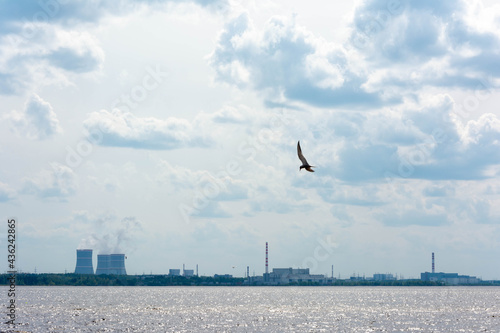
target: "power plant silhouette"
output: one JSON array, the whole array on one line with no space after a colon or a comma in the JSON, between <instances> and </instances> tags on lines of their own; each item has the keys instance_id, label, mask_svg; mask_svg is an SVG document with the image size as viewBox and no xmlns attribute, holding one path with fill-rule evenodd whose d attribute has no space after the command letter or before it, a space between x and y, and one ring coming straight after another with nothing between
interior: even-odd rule
<instances>
[{"instance_id":1,"label":"power plant silhouette","mask_svg":"<svg viewBox=\"0 0 500 333\"><path fill-rule=\"evenodd\" d=\"M97 267L95 274L105 274L122 275L126 275L125 262L125 254L99 254L97 257L98 260ZM92 262L92 249L77 249L77 259L75 271L75 274L94 274Z\"/></svg>"}]
</instances>

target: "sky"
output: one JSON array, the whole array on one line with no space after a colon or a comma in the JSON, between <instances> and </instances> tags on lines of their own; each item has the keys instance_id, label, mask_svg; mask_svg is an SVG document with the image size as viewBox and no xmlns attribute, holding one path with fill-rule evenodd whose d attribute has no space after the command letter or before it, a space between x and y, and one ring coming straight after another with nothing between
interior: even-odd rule
<instances>
[{"instance_id":1,"label":"sky","mask_svg":"<svg viewBox=\"0 0 500 333\"><path fill-rule=\"evenodd\" d=\"M199 275L230 274L243 277L249 265L250 274L261 275L265 269L265 243L269 242L269 267L308 267L313 274L330 274L333 264L335 277L392 273L401 278L419 278L421 272L431 271L431 252L436 254L436 270L477 276L486 279L500 279L500 109L500 5L494 1L424 0L303 1L183 0L79 0L1 1L0 8L0 210L3 220L17 218L17 268L26 272L74 272L78 247L94 249L94 270L98 253L125 253L128 274L165 274L171 269L199 267ZM316 172L300 171L296 148L299 139L303 153ZM7 224L0 233L0 245L6 246ZM0 262L0 271L7 271L7 260Z\"/></svg>"}]
</instances>

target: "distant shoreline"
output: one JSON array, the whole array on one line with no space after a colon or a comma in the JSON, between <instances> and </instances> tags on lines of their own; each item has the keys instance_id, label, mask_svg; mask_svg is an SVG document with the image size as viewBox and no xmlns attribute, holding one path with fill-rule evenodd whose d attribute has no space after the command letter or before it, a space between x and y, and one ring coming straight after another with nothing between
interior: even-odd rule
<instances>
[{"instance_id":1,"label":"distant shoreline","mask_svg":"<svg viewBox=\"0 0 500 333\"><path fill-rule=\"evenodd\" d=\"M158 275L101 275L79 274L66 274L46 273L42 274L18 273L16 276L16 285L19 286L270 286L261 283L254 283L248 284L247 279L236 277L224 277L192 276L188 277L180 276ZM342 280L338 279L331 283L325 284L321 284L310 282L306 282L272 285L271 286L447 286L444 283L431 281L413 280L395 280L385 281L355 280ZM0 274L0 286L9 286L10 274ZM479 284L474 284L474 286L500 286L500 281L495 281L489 282L487 281Z\"/></svg>"}]
</instances>

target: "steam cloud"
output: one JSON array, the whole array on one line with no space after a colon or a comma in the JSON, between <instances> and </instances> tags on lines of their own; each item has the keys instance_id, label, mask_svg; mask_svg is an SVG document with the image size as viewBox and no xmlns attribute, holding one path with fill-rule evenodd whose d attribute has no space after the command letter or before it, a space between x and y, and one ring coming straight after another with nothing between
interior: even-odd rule
<instances>
[{"instance_id":1,"label":"steam cloud","mask_svg":"<svg viewBox=\"0 0 500 333\"><path fill-rule=\"evenodd\" d=\"M83 238L78 247L80 249L88 248L93 250L100 254L131 253L135 251L134 239L137 238L136 233L142 230L142 224L134 217L126 217L118 221L114 215L107 215L91 220L93 232L90 233L87 237ZM89 219L85 211L79 214L82 219L89 221Z\"/></svg>"}]
</instances>

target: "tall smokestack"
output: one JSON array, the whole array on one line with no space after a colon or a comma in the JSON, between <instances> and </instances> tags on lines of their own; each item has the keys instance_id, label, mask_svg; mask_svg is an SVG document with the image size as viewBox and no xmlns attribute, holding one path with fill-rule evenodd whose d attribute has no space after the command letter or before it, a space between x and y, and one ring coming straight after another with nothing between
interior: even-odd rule
<instances>
[{"instance_id":1,"label":"tall smokestack","mask_svg":"<svg viewBox=\"0 0 500 333\"><path fill-rule=\"evenodd\" d=\"M198 271L198 263L196 266L196 276L199 276Z\"/></svg>"},{"instance_id":2,"label":"tall smokestack","mask_svg":"<svg viewBox=\"0 0 500 333\"><path fill-rule=\"evenodd\" d=\"M92 260L92 249L78 249L76 250L77 254L77 259L75 271L75 274L94 274Z\"/></svg>"},{"instance_id":3,"label":"tall smokestack","mask_svg":"<svg viewBox=\"0 0 500 333\"><path fill-rule=\"evenodd\" d=\"M435 259L434 252L432 252L432 273L435 273Z\"/></svg>"},{"instance_id":4,"label":"tall smokestack","mask_svg":"<svg viewBox=\"0 0 500 333\"><path fill-rule=\"evenodd\" d=\"M266 251L265 266L265 273L268 274L268 242L266 242Z\"/></svg>"},{"instance_id":5,"label":"tall smokestack","mask_svg":"<svg viewBox=\"0 0 500 333\"><path fill-rule=\"evenodd\" d=\"M249 266L247 266L247 273L246 271L247 275L247 278L249 278Z\"/></svg>"}]
</instances>

